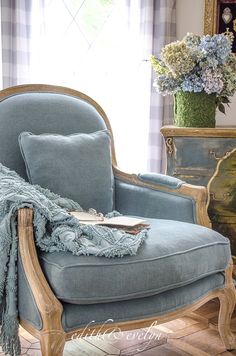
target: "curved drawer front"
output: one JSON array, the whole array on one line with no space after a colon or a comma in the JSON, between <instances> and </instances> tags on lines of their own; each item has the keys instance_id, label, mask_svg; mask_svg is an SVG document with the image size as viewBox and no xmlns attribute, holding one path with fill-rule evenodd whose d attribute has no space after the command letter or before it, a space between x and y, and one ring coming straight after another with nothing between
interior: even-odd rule
<instances>
[{"instance_id":1,"label":"curved drawer front","mask_svg":"<svg viewBox=\"0 0 236 356\"><path fill-rule=\"evenodd\" d=\"M183 169L182 167L180 168L176 168L171 172L167 172L167 174L171 175L183 181L185 181L190 184L196 185L200 185L207 186L208 183L212 175L211 171L210 170L198 169L200 170L185 168L187 169Z\"/></svg>"},{"instance_id":2,"label":"curved drawer front","mask_svg":"<svg viewBox=\"0 0 236 356\"><path fill-rule=\"evenodd\" d=\"M167 174L169 174L185 180L190 183L195 184L205 185L213 174L220 159L226 155L236 147L236 138L218 138L196 137L174 137L172 141L172 146L173 150L171 154L167 152Z\"/></svg>"}]
</instances>

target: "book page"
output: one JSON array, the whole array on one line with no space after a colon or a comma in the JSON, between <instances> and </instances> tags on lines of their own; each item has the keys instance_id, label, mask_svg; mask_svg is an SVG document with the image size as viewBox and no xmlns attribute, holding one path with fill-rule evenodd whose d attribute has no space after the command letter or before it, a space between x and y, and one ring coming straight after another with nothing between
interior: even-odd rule
<instances>
[{"instance_id":1,"label":"book page","mask_svg":"<svg viewBox=\"0 0 236 356\"><path fill-rule=\"evenodd\" d=\"M103 221L104 219L104 217L99 215L92 214L88 212L81 211L71 211L70 214L74 216L80 220L81 221L88 221L88 222L92 221L96 222Z\"/></svg>"},{"instance_id":2,"label":"book page","mask_svg":"<svg viewBox=\"0 0 236 356\"><path fill-rule=\"evenodd\" d=\"M141 225L145 224L146 221L142 219L124 216L119 216L110 218L106 218L101 216L94 215L86 212L81 212L73 211L69 213L79 219L82 224L97 224L109 226L115 226L134 227L141 224Z\"/></svg>"},{"instance_id":3,"label":"book page","mask_svg":"<svg viewBox=\"0 0 236 356\"><path fill-rule=\"evenodd\" d=\"M104 218L104 221L98 223L101 225L112 226L121 226L130 227L134 227L138 225L146 223L145 222L145 220L137 218L135 218L124 216L119 216L111 218L108 219Z\"/></svg>"}]
</instances>

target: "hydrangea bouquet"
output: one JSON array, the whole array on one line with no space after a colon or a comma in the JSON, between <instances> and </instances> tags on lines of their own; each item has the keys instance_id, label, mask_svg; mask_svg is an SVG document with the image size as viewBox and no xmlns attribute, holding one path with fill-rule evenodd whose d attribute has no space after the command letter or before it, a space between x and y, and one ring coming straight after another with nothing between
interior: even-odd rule
<instances>
[{"instance_id":1,"label":"hydrangea bouquet","mask_svg":"<svg viewBox=\"0 0 236 356\"><path fill-rule=\"evenodd\" d=\"M151 62L156 75L154 85L159 93L163 95L183 93L196 93L207 94L214 106L214 115L216 107L225 114L224 104L229 104L229 97L233 96L236 90L236 57L231 51L232 44L230 36L222 34L200 36L191 34L187 34L182 41L173 42L167 45L162 49L160 59L151 56Z\"/></svg>"}]
</instances>

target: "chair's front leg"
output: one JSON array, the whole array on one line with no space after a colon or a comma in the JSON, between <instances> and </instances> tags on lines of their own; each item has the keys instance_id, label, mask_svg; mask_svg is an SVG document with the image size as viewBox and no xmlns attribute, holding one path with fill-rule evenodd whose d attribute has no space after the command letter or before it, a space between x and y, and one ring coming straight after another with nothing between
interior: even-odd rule
<instances>
[{"instance_id":1,"label":"chair's front leg","mask_svg":"<svg viewBox=\"0 0 236 356\"><path fill-rule=\"evenodd\" d=\"M41 332L40 335L40 343L42 356L63 356L63 352L65 343L65 336L60 332L52 330L52 331L45 332Z\"/></svg>"},{"instance_id":2,"label":"chair's front leg","mask_svg":"<svg viewBox=\"0 0 236 356\"><path fill-rule=\"evenodd\" d=\"M43 325L41 330L29 330L36 334L40 341L43 356L62 356L65 343L65 333L61 324L61 317L63 309L62 305L53 293L42 271L39 263L34 241L32 220L33 214L32 209L27 208L19 209L18 216L18 225L19 249L25 274L27 279L42 319ZM23 323L24 328L27 324Z\"/></svg>"},{"instance_id":3,"label":"chair's front leg","mask_svg":"<svg viewBox=\"0 0 236 356\"><path fill-rule=\"evenodd\" d=\"M220 309L218 323L218 327L220 335L225 346L227 350L232 350L236 348L236 343L235 336L232 332L230 326L231 319L235 306L236 298L236 294L235 289L232 278L233 263L232 261L227 269L226 268L225 274L226 282L225 287L219 297L220 303Z\"/></svg>"}]
</instances>

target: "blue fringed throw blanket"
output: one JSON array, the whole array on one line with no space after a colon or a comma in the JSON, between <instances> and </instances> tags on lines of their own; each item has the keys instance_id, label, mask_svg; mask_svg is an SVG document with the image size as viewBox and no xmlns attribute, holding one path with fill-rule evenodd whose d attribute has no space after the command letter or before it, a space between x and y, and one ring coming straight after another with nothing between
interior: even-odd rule
<instances>
[{"instance_id":1,"label":"blue fringed throw blanket","mask_svg":"<svg viewBox=\"0 0 236 356\"><path fill-rule=\"evenodd\" d=\"M0 164L0 311L1 315L0 324L0 344L5 352L12 356L16 356L20 355L20 344L18 335L17 292L17 260L18 248L17 225L17 210L23 207L28 207L33 208L34 212L33 224L34 226L35 241L41 250L49 252L60 251L69 251L76 255L92 255L110 257L121 257L126 254L134 255L147 235L147 231L145 230L134 236L118 230L100 226L83 225L79 223L79 220L69 214L68 211L76 210L81 211L82 209L79 204L69 199L63 198L49 191L38 186L33 186L26 182L14 172Z\"/></svg>"}]
</instances>

